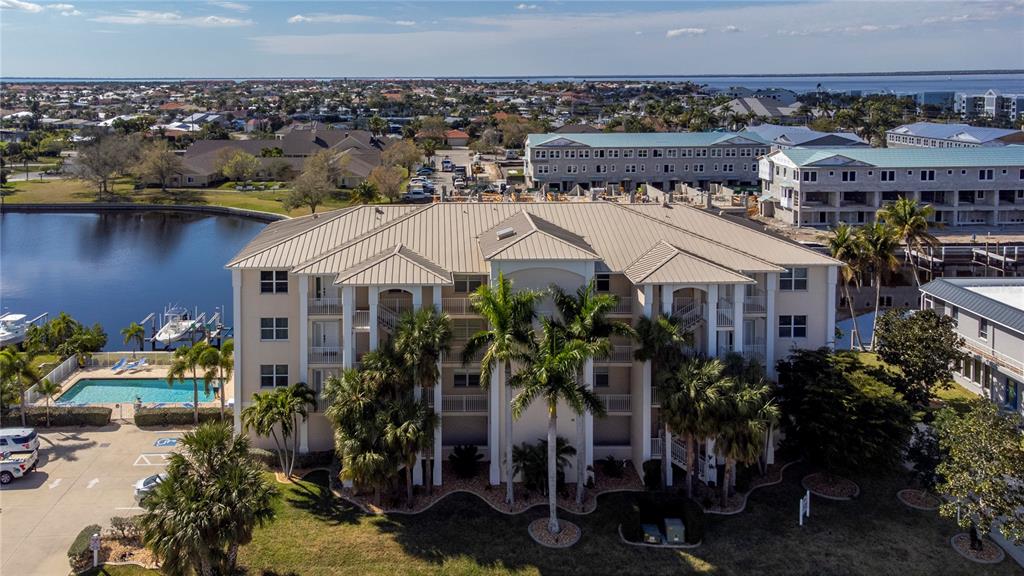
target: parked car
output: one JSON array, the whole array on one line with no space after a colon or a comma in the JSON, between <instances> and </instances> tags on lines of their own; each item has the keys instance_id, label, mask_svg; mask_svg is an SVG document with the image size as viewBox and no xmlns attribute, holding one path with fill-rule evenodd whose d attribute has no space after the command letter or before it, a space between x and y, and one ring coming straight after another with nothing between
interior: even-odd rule
<instances>
[{"instance_id":1,"label":"parked car","mask_svg":"<svg viewBox=\"0 0 1024 576\"><path fill-rule=\"evenodd\" d=\"M466 186L466 182L463 178L459 177L456 177L453 182L453 185L457 188L463 188Z\"/></svg>"},{"instance_id":2,"label":"parked car","mask_svg":"<svg viewBox=\"0 0 1024 576\"><path fill-rule=\"evenodd\" d=\"M505 159L508 160L514 160L518 159L518 154L515 150L511 149L507 149L505 152Z\"/></svg>"},{"instance_id":3,"label":"parked car","mask_svg":"<svg viewBox=\"0 0 1024 576\"><path fill-rule=\"evenodd\" d=\"M8 484L15 479L20 478L35 469L38 459L38 452L34 450L28 453L0 452L0 484L4 485Z\"/></svg>"},{"instance_id":4,"label":"parked car","mask_svg":"<svg viewBox=\"0 0 1024 576\"><path fill-rule=\"evenodd\" d=\"M451 172L454 168L454 164L449 157L445 157L442 161L442 172Z\"/></svg>"},{"instance_id":5,"label":"parked car","mask_svg":"<svg viewBox=\"0 0 1024 576\"><path fill-rule=\"evenodd\" d=\"M432 202L433 198L429 192L421 188L412 188L407 193L402 196L402 201L412 203L423 203Z\"/></svg>"},{"instance_id":6,"label":"parked car","mask_svg":"<svg viewBox=\"0 0 1024 576\"><path fill-rule=\"evenodd\" d=\"M15 453L24 452L32 452L38 450L40 444L37 433L32 428L4 428L0 430L0 452L11 452Z\"/></svg>"},{"instance_id":7,"label":"parked car","mask_svg":"<svg viewBox=\"0 0 1024 576\"><path fill-rule=\"evenodd\" d=\"M134 486L134 495L136 502L141 504L144 498L154 490L159 483L166 479L167 475L163 473L156 474L146 477L136 482Z\"/></svg>"},{"instance_id":8,"label":"parked car","mask_svg":"<svg viewBox=\"0 0 1024 576\"><path fill-rule=\"evenodd\" d=\"M467 170L465 166L456 166L452 169L455 175L465 177L467 174Z\"/></svg>"},{"instance_id":9,"label":"parked car","mask_svg":"<svg viewBox=\"0 0 1024 576\"><path fill-rule=\"evenodd\" d=\"M415 173L419 176L428 176L432 175L434 171L432 168L425 166L419 168Z\"/></svg>"}]
</instances>

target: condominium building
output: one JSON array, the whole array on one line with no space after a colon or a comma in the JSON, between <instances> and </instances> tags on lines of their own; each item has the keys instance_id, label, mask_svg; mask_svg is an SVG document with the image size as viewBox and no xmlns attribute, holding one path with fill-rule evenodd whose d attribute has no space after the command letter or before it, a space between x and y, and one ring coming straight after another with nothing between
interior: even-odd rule
<instances>
[{"instance_id":1,"label":"condominium building","mask_svg":"<svg viewBox=\"0 0 1024 576\"><path fill-rule=\"evenodd\" d=\"M1017 120L1024 117L1024 94L1003 94L996 90L991 89L983 93L957 93L954 102L954 109L962 118L983 117L997 118L999 117Z\"/></svg>"},{"instance_id":2,"label":"condominium building","mask_svg":"<svg viewBox=\"0 0 1024 576\"><path fill-rule=\"evenodd\" d=\"M966 148L1006 146L1012 144L1024 144L1024 131L1007 129L974 126L958 123L949 124L925 122L917 122L911 124L901 125L886 132L886 143L889 148Z\"/></svg>"},{"instance_id":3,"label":"condominium building","mask_svg":"<svg viewBox=\"0 0 1024 576\"><path fill-rule=\"evenodd\" d=\"M854 133L846 132L822 132L811 129L805 126L792 126L768 124L761 124L745 127L741 134L753 134L771 143L773 150L797 147L808 148L812 147L816 148L859 147L868 147L868 143Z\"/></svg>"},{"instance_id":4,"label":"condominium building","mask_svg":"<svg viewBox=\"0 0 1024 576\"><path fill-rule=\"evenodd\" d=\"M760 159L760 175L764 200L761 204L762 214L794 226L833 226L839 223L861 224L873 221L879 208L900 198L907 198L932 205L935 209L934 221L947 225L996 225L1024 223L1024 146L1007 146L998 148L962 148L897 149L889 148L794 149L775 151Z\"/></svg>"},{"instance_id":5,"label":"condominium building","mask_svg":"<svg viewBox=\"0 0 1024 576\"><path fill-rule=\"evenodd\" d=\"M526 142L525 174L527 186L531 188L546 186L551 191L571 191L578 185L583 189L621 187L625 190L635 189L637 184L651 184L664 191L673 190L679 183L706 189L711 182L732 185L757 185L757 157L769 151L770 143L755 134L723 132L681 132L677 133L642 133L530 134Z\"/></svg>"},{"instance_id":6,"label":"condominium building","mask_svg":"<svg viewBox=\"0 0 1024 576\"><path fill-rule=\"evenodd\" d=\"M953 376L958 383L991 400L1004 409L1024 414L1024 403L1021 398L1024 388L1024 278L942 278L921 286L923 309L932 309L957 320L956 332L964 339L963 351L967 356Z\"/></svg>"},{"instance_id":7,"label":"condominium building","mask_svg":"<svg viewBox=\"0 0 1024 576\"><path fill-rule=\"evenodd\" d=\"M439 360L440 384L422 392L442 418L430 455L434 481L441 483L441 459L457 444L479 445L490 463L489 481L500 483L506 396L504 376L495 371L490 382L481 383L479 358L463 366L461 352L467 339L487 325L471 306L470 293L504 274L516 289L544 290L555 284L570 292L593 280L598 291L619 297L611 317L631 324L641 317L675 316L692 338L693 351L715 357L733 351L763 361L769 370L792 349L833 345L837 262L809 249L700 210L681 205L631 205L606 202L571 203L442 203L423 206L362 206L270 224L230 262L234 294L235 372L235 426L254 394L299 381L307 382L319 395L327 378L345 368L358 366L363 355L389 338L401 313L430 305L449 314L453 327L452 351ZM587 363L582 377L607 406L607 417L577 417L563 406L557 431L584 452L587 464L608 455L630 459L638 469L646 459L660 457L658 391L652 387L650 363L634 361L634 342L615 337L610 355ZM301 451L332 450L333 438L322 398L298 432ZM514 443L534 442L546 432L546 409L538 404L514 422ZM538 305L539 315L556 314L550 296ZM415 469L417 483L423 478L423 463Z\"/></svg>"}]
</instances>

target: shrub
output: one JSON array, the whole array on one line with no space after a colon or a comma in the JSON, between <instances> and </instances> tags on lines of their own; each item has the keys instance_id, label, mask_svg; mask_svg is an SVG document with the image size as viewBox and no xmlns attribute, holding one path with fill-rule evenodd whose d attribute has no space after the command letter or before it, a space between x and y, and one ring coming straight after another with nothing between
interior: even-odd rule
<instances>
[{"instance_id":1,"label":"shrub","mask_svg":"<svg viewBox=\"0 0 1024 576\"><path fill-rule=\"evenodd\" d=\"M56 427L89 426L101 427L109 424L111 417L112 409L108 407L93 406L75 407L56 407L50 406L50 425ZM29 427L46 427L46 412L45 407L31 406L26 409L26 420ZM3 415L0 421L4 427L10 426L21 427L21 421L20 408L15 408L8 414Z\"/></svg>"},{"instance_id":2,"label":"shrub","mask_svg":"<svg viewBox=\"0 0 1024 576\"><path fill-rule=\"evenodd\" d=\"M140 534L139 525L140 516L134 516L130 517L115 517L111 518L111 532L118 538L124 540L137 540Z\"/></svg>"},{"instance_id":3,"label":"shrub","mask_svg":"<svg viewBox=\"0 0 1024 576\"><path fill-rule=\"evenodd\" d=\"M249 452L252 457L263 464L268 468L273 468L279 466L279 459L276 453L260 448L250 448Z\"/></svg>"},{"instance_id":4,"label":"shrub","mask_svg":"<svg viewBox=\"0 0 1024 576\"><path fill-rule=\"evenodd\" d=\"M149 408L144 407L135 411L134 419L136 426L166 426L189 425L194 424L194 409L182 407L171 407ZM220 409L216 407L199 407L199 423L220 421Z\"/></svg>"},{"instance_id":5,"label":"shrub","mask_svg":"<svg viewBox=\"0 0 1024 576\"><path fill-rule=\"evenodd\" d=\"M456 445L449 456L449 460L457 477L465 479L471 478L476 475L480 462L484 456L479 451L477 445Z\"/></svg>"},{"instance_id":6,"label":"shrub","mask_svg":"<svg viewBox=\"0 0 1024 576\"><path fill-rule=\"evenodd\" d=\"M543 439L533 445L526 443L513 447L513 472L522 475L524 487L529 491L538 490L543 494L547 495L547 440ZM571 459L577 452L564 437L557 437L556 444L556 490L561 489L564 483L565 477L564 469L571 463Z\"/></svg>"},{"instance_id":7,"label":"shrub","mask_svg":"<svg viewBox=\"0 0 1024 576\"><path fill-rule=\"evenodd\" d=\"M645 487L649 490L661 490L661 461L652 459L644 462L643 465L643 480Z\"/></svg>"},{"instance_id":8,"label":"shrub","mask_svg":"<svg viewBox=\"0 0 1024 576\"><path fill-rule=\"evenodd\" d=\"M88 562L89 545L93 534L99 534L102 530L99 525L89 525L82 529L69 548L67 553L69 561L72 567L77 570L83 568Z\"/></svg>"},{"instance_id":9,"label":"shrub","mask_svg":"<svg viewBox=\"0 0 1024 576\"><path fill-rule=\"evenodd\" d=\"M613 455L610 455L601 462L604 474L611 478L622 478L625 473L625 461L616 459Z\"/></svg>"}]
</instances>

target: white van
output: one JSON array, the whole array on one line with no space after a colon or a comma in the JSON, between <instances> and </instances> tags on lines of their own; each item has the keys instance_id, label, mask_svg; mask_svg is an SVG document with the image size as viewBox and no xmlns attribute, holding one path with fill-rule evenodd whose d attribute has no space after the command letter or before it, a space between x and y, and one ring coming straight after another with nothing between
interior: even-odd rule
<instances>
[{"instance_id":1,"label":"white van","mask_svg":"<svg viewBox=\"0 0 1024 576\"><path fill-rule=\"evenodd\" d=\"M14 453L33 452L39 448L39 440L36 432L30 428L4 428L0 430L0 453L10 452Z\"/></svg>"},{"instance_id":2,"label":"white van","mask_svg":"<svg viewBox=\"0 0 1024 576\"><path fill-rule=\"evenodd\" d=\"M8 484L15 479L22 477L35 469L38 459L37 451L26 453L0 452L0 484L4 485Z\"/></svg>"}]
</instances>

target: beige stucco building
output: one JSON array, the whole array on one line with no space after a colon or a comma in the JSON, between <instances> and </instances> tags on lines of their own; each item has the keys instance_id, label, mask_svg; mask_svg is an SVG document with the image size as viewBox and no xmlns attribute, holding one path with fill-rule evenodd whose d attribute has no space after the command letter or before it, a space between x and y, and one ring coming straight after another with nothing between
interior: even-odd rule
<instances>
[{"instance_id":1,"label":"beige stucco building","mask_svg":"<svg viewBox=\"0 0 1024 576\"><path fill-rule=\"evenodd\" d=\"M554 284L571 291L594 279L598 290L620 298L612 317L633 324L640 316L675 315L692 334L696 351L713 357L733 350L763 360L769 369L791 349L830 346L834 337L837 262L814 251L691 207L580 202L576 203L445 203L422 206L364 206L272 223L228 264L233 276L235 352L235 425L254 394L302 380L319 393L326 379L346 367L357 367L362 356L388 339L401 312L432 305L450 315L453 327L452 353L440 360L441 384L423 392L441 416L433 451L415 471L415 481L422 481L424 466L432 465L434 482L442 483L441 460L455 444L478 444L489 461L491 483L501 482L506 391L502 376L495 373L491 382L480 382L480 364L461 365L462 344L486 324L471 310L470 293L504 273L516 288L545 289ZM650 364L633 360L633 342L617 339L610 357L588 362L582 377L604 400L608 416L576 418L566 406L560 411L558 432L582 450L588 464L607 455L631 459L635 467L661 455L657 391L652 389ZM321 403L299 431L301 451L332 450L333 435ZM534 442L546 433L546 413L539 403L514 422L514 443ZM539 305L538 314L555 313L548 297Z\"/></svg>"}]
</instances>

